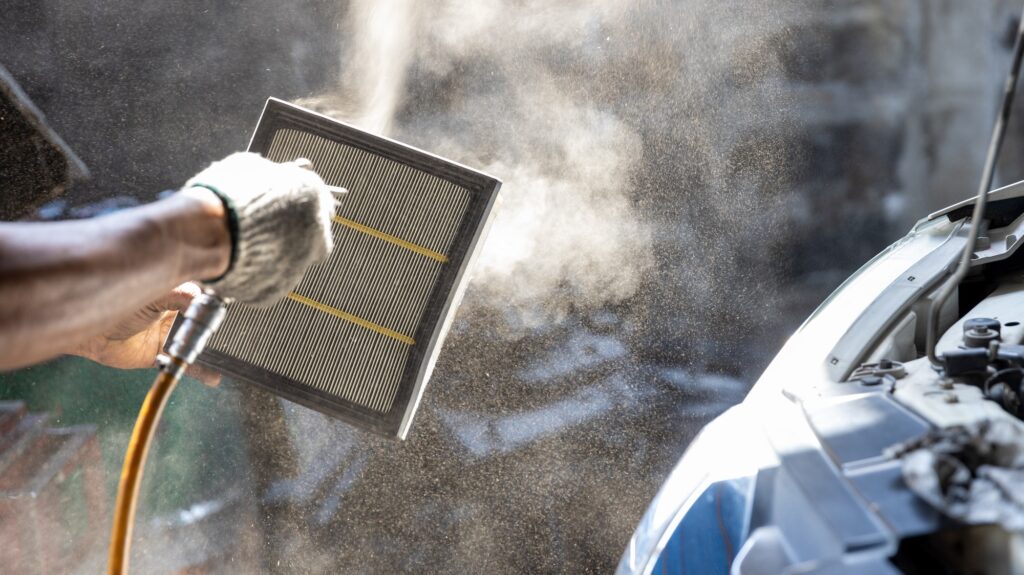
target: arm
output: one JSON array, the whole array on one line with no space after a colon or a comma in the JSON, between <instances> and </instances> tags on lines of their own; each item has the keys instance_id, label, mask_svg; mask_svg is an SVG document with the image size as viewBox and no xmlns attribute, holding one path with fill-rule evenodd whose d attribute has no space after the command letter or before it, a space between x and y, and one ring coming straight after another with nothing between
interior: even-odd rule
<instances>
[{"instance_id":1,"label":"arm","mask_svg":"<svg viewBox=\"0 0 1024 575\"><path fill-rule=\"evenodd\" d=\"M154 203L92 220L51 223L0 223L0 369L20 368L71 351L91 356L99 350L84 349L96 335L116 328L146 306L165 297L176 286L190 279L220 277L227 269L231 254L231 242L222 202L209 190L194 188Z\"/></svg>"}]
</instances>

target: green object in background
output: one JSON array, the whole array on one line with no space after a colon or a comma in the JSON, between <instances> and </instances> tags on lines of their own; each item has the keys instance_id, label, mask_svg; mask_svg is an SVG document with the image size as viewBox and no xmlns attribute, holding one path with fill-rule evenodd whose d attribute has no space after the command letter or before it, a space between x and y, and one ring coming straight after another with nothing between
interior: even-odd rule
<instances>
[{"instance_id":1,"label":"green object in background","mask_svg":"<svg viewBox=\"0 0 1024 575\"><path fill-rule=\"evenodd\" d=\"M189 507L197 502L216 498L238 484L239 470L247 467L235 393L228 384L218 388L210 388L187 378L175 390L165 411L147 466L139 512L152 517ZM10 373L0 373L0 400L24 400L30 412L48 412L50 427L59 427L84 424L95 425L102 455L108 501L112 505L126 447L139 409L156 374L157 369L121 370L110 368L77 357L66 357Z\"/></svg>"}]
</instances>

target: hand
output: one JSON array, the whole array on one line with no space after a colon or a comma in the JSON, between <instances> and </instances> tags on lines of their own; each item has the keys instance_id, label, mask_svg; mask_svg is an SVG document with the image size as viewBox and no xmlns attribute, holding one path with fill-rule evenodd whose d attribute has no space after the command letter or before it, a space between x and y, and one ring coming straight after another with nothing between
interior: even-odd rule
<instances>
[{"instance_id":1,"label":"hand","mask_svg":"<svg viewBox=\"0 0 1024 575\"><path fill-rule=\"evenodd\" d=\"M336 203L326 184L310 169L308 159L277 164L252 153L237 153L211 165L187 182L185 188L206 188L220 196L228 210L228 217L231 222L233 250L230 267L222 277L204 282L224 298L230 298L249 305L266 306L274 304L296 286L307 268L326 257L333 247L331 220Z\"/></svg>"},{"instance_id":2,"label":"hand","mask_svg":"<svg viewBox=\"0 0 1024 575\"><path fill-rule=\"evenodd\" d=\"M195 283L187 283L179 286L163 297L135 312L113 326L107 331L88 340L71 353L111 367L126 369L148 368L153 366L156 356L160 351L178 312L186 309L194 297L202 292ZM187 373L208 386L217 386L220 381L220 373L192 365Z\"/></svg>"}]
</instances>

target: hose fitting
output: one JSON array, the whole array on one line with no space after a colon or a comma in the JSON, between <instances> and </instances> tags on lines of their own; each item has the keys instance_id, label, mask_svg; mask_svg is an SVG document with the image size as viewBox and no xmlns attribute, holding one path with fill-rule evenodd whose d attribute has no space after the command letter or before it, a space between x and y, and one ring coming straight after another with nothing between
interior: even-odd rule
<instances>
[{"instance_id":1,"label":"hose fitting","mask_svg":"<svg viewBox=\"0 0 1024 575\"><path fill-rule=\"evenodd\" d=\"M192 364L205 347L213 333L218 329L226 314L226 308L223 300L209 292L205 292L193 299L183 316L183 321L175 332L171 341L167 346L167 352L157 360L162 370L183 372L188 366Z\"/></svg>"},{"instance_id":2,"label":"hose fitting","mask_svg":"<svg viewBox=\"0 0 1024 575\"><path fill-rule=\"evenodd\" d=\"M181 324L175 332L165 354L161 354L157 359L160 370L142 406L130 439L123 466L114 511L108 560L108 575L123 575L127 573L131 538L141 479L148 451L163 410L180 377L199 355L224 318L226 311L224 301L211 292L205 292L195 298L183 315Z\"/></svg>"}]
</instances>

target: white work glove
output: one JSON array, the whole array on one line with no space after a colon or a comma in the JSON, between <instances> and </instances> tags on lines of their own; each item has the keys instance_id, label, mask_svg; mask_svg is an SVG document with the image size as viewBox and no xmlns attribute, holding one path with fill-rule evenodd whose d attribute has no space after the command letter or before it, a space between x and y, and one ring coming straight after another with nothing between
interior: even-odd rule
<instances>
[{"instance_id":1,"label":"white work glove","mask_svg":"<svg viewBox=\"0 0 1024 575\"><path fill-rule=\"evenodd\" d=\"M232 242L231 264L224 276L204 282L222 297L257 306L269 306L281 299L297 285L306 269L327 256L333 247L331 220L336 203L327 186L315 172L300 166L309 164L301 160L278 164L253 153L236 153L206 168L187 182L184 188L199 187L211 190L221 198L228 213Z\"/></svg>"}]
</instances>

